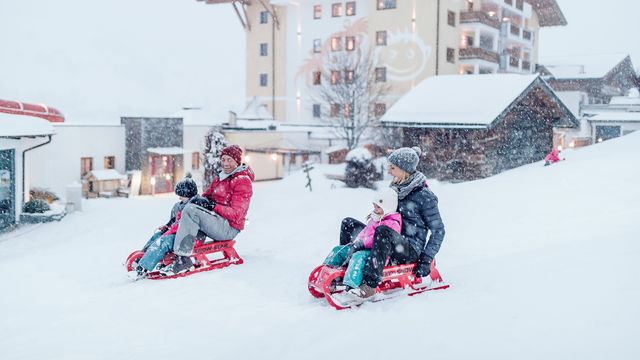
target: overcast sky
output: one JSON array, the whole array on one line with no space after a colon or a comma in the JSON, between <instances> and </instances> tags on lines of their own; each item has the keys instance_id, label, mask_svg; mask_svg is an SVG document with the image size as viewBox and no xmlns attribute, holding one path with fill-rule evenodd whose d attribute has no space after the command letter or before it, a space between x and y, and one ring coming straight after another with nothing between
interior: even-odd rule
<instances>
[{"instance_id":1,"label":"overcast sky","mask_svg":"<svg viewBox=\"0 0 640 360\"><path fill-rule=\"evenodd\" d=\"M70 122L117 122L122 115L170 115L186 105L203 107L208 111L225 117L228 109L238 109L244 105L245 71L245 48L243 31L230 5L208 5L192 0L0 0L0 33L2 37L0 44L0 99L49 104L61 110ZM568 26L542 29L540 40L540 56L616 53L631 53L635 67L640 67L640 45L637 18L640 13L640 1L630 0L587 1L581 0L557 0L568 21Z\"/></svg>"}]
</instances>

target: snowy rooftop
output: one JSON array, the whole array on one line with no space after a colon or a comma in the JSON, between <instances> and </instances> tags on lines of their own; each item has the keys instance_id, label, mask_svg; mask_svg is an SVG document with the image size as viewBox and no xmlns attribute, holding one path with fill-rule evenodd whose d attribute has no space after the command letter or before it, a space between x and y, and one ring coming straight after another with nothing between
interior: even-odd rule
<instances>
[{"instance_id":1,"label":"snowy rooftop","mask_svg":"<svg viewBox=\"0 0 640 360\"><path fill-rule=\"evenodd\" d=\"M85 175L85 178L92 176L97 180L122 180L127 178L127 176L119 173L117 170L111 169L107 169L103 170L93 170L89 172L89 173Z\"/></svg>"},{"instance_id":2,"label":"snowy rooftop","mask_svg":"<svg viewBox=\"0 0 640 360\"><path fill-rule=\"evenodd\" d=\"M626 96L616 96L611 98L610 103L612 105L640 105L640 94L638 90L634 88L629 91L629 94Z\"/></svg>"},{"instance_id":3,"label":"snowy rooftop","mask_svg":"<svg viewBox=\"0 0 640 360\"><path fill-rule=\"evenodd\" d=\"M226 118L222 117L218 114L211 113L199 107L190 106L186 106L179 111L171 115L171 117L182 117L184 125L221 125Z\"/></svg>"},{"instance_id":4,"label":"snowy rooftop","mask_svg":"<svg viewBox=\"0 0 640 360\"><path fill-rule=\"evenodd\" d=\"M147 152L162 155L176 155L189 154L193 152L194 151L186 149L179 147L159 147L155 148L147 148Z\"/></svg>"},{"instance_id":5,"label":"snowy rooftop","mask_svg":"<svg viewBox=\"0 0 640 360\"><path fill-rule=\"evenodd\" d=\"M238 120L273 120L273 117L265 105L260 102L257 97L253 97L251 101L248 103L243 112L238 114L237 117Z\"/></svg>"},{"instance_id":6,"label":"snowy rooftop","mask_svg":"<svg viewBox=\"0 0 640 360\"><path fill-rule=\"evenodd\" d=\"M498 74L494 75L447 75L430 77L423 81L391 107L381 120L385 123L401 123L430 124L440 127L466 127L485 128L490 124L522 93L537 79L538 75Z\"/></svg>"},{"instance_id":7,"label":"snowy rooftop","mask_svg":"<svg viewBox=\"0 0 640 360\"><path fill-rule=\"evenodd\" d=\"M602 78L610 71L624 60L629 55L625 54L618 53L614 54L587 55L581 56L561 56L541 57L539 62L549 70L556 79L581 78Z\"/></svg>"},{"instance_id":8,"label":"snowy rooftop","mask_svg":"<svg viewBox=\"0 0 640 360\"><path fill-rule=\"evenodd\" d=\"M25 137L42 136L55 134L55 130L50 122L42 118L26 115L18 115L14 114L0 113L0 137Z\"/></svg>"},{"instance_id":9,"label":"snowy rooftop","mask_svg":"<svg viewBox=\"0 0 640 360\"><path fill-rule=\"evenodd\" d=\"M618 121L623 122L640 122L640 112L616 112L610 111L612 112L606 112L598 113L591 117L587 118L590 121L610 121L614 122Z\"/></svg>"}]
</instances>

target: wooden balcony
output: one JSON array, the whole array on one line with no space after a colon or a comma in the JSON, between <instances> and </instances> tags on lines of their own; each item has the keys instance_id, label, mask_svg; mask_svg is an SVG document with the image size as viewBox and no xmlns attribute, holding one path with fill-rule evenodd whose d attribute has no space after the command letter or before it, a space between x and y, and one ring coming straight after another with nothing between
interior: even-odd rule
<instances>
[{"instance_id":1,"label":"wooden balcony","mask_svg":"<svg viewBox=\"0 0 640 360\"><path fill-rule=\"evenodd\" d=\"M499 30L500 29L500 25L497 19L490 17L487 13L479 11L474 11L472 12L460 12L460 23L481 23Z\"/></svg>"},{"instance_id":2,"label":"wooden balcony","mask_svg":"<svg viewBox=\"0 0 640 360\"><path fill-rule=\"evenodd\" d=\"M492 51L481 48L471 47L472 48L459 49L459 60L465 60L478 59L483 60L494 63L499 63L499 58L500 60L499 54Z\"/></svg>"}]
</instances>

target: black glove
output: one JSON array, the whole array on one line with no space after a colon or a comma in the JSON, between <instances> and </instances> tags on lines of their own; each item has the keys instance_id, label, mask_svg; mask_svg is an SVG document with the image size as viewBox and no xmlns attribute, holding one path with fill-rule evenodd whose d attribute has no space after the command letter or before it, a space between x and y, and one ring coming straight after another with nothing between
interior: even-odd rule
<instances>
[{"instance_id":1,"label":"black glove","mask_svg":"<svg viewBox=\"0 0 640 360\"><path fill-rule=\"evenodd\" d=\"M204 208L212 212L216 204L214 201L210 200L207 198L200 196L196 196L190 199L190 203L194 203L193 204Z\"/></svg>"},{"instance_id":2,"label":"black glove","mask_svg":"<svg viewBox=\"0 0 640 360\"><path fill-rule=\"evenodd\" d=\"M362 240L358 240L349 244L348 243L349 248L347 253L346 258L342 265L343 267L348 265L351 258L355 252L365 249L365 248L364 244Z\"/></svg>"},{"instance_id":3,"label":"black glove","mask_svg":"<svg viewBox=\"0 0 640 360\"><path fill-rule=\"evenodd\" d=\"M430 273L430 266L432 259L431 259L423 253L417 263L413 270L414 274L418 277L424 277L429 275Z\"/></svg>"},{"instance_id":4,"label":"black glove","mask_svg":"<svg viewBox=\"0 0 640 360\"><path fill-rule=\"evenodd\" d=\"M160 227L155 231L162 233L166 232L169 228L169 226L168 225L164 225Z\"/></svg>"}]
</instances>

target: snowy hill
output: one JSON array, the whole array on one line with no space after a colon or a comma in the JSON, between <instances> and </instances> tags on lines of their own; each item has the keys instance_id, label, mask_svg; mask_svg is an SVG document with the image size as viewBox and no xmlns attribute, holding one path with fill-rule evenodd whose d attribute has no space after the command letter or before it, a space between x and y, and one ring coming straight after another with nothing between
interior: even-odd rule
<instances>
[{"instance_id":1,"label":"snowy hill","mask_svg":"<svg viewBox=\"0 0 640 360\"><path fill-rule=\"evenodd\" d=\"M439 199L447 234L437 261L443 276L452 286L448 290L365 305L355 310L337 311L307 294L307 276L337 242L340 221L344 216L365 217L373 191L345 189L321 176L330 167L318 166L313 172L313 193L306 191L304 174L298 173L278 182L257 183L249 215L251 225L239 236L237 250L246 259L243 265L176 280L128 282L121 265L128 253L143 244L153 228L164 221L176 196L144 197L133 200L111 199L86 201L84 212L72 214L59 223L25 227L0 237L0 269L4 274L0 299L0 350L4 359L141 359L145 358L332 359L360 358L499 359L579 358L584 359L636 359L640 354L640 344L636 341L640 312L640 246L638 242L640 210L640 132L564 154L567 160L546 168L539 162L484 180L460 184L430 184Z\"/></svg>"}]
</instances>

